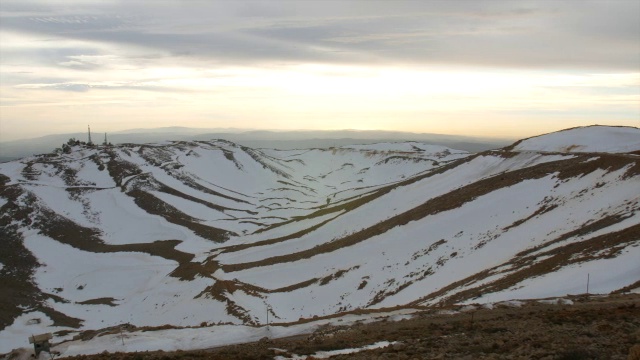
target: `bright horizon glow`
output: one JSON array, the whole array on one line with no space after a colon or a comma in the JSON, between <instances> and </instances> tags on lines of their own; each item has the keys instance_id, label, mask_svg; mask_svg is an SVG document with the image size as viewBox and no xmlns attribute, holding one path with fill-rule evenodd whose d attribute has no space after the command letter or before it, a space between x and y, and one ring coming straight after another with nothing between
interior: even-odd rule
<instances>
[{"instance_id":1,"label":"bright horizon glow","mask_svg":"<svg viewBox=\"0 0 640 360\"><path fill-rule=\"evenodd\" d=\"M84 86L83 91L60 91L43 82L13 86L14 104L7 106L2 104L2 119L19 118L19 123L14 124L2 122L2 141L45 135L53 133L81 131L85 124L76 122L65 124L66 119L91 115L84 122L92 124L94 128L109 132L134 128L176 126L211 128L216 127L280 130L387 130L503 138L519 138L576 126L595 124L639 126L638 121L624 116L594 119L589 117L589 112L635 113L638 97L632 94L612 94L593 92L594 88L632 87L640 83L640 73L618 74L579 74L570 76L548 72L524 71L468 70L385 67L361 67L316 64L264 70L255 68L232 68L201 72L187 68L145 68L140 71L144 77L158 80L139 82L131 71L112 71L101 79L89 78L56 86ZM561 124L547 112L565 113L584 113L583 117L572 119L565 114ZM225 114L226 121L214 121L215 113ZM36 123L54 125L35 129ZM513 117L524 120L514 125ZM168 88L173 90L168 95L161 91ZM138 118L145 118L152 121L131 121ZM126 88L147 87L144 91Z\"/></svg>"},{"instance_id":2,"label":"bright horizon glow","mask_svg":"<svg viewBox=\"0 0 640 360\"><path fill-rule=\"evenodd\" d=\"M228 2L211 2L217 6L187 9L169 1L158 7L119 4L114 2L85 1L81 10L66 8L63 3L31 0L22 12L17 10L23 2L7 0L11 8L0 8L0 41L0 142L53 134L81 132L89 124L99 132L113 132L136 128L171 127L260 129L277 130L385 130L517 139L577 126L604 125L640 126L640 69L633 63L640 55L635 36L627 45L616 26L619 17L635 16L624 21L640 22L640 16L625 8L621 1L606 8L611 14L596 6L576 15L575 8L561 2L552 10L547 2L532 3L530 12L523 12L503 2L488 2L486 8L469 7L433 10L446 5L440 2L425 2L425 8L415 14L413 2L380 10L360 1L349 17L323 3L306 2L310 9L291 10L286 2L277 2L263 15L239 16L255 3L239 1L238 9ZM582 43L592 29L580 22L610 15L611 37ZM206 14L222 14L219 28L211 24ZM407 23L406 33L398 29L398 18ZM599 51L581 55L576 52L601 47ZM369 23L390 27L384 32L373 27ZM459 30L470 26L475 22L476 30ZM394 59L395 52L406 60ZM427 31L425 23L436 27Z\"/></svg>"}]
</instances>

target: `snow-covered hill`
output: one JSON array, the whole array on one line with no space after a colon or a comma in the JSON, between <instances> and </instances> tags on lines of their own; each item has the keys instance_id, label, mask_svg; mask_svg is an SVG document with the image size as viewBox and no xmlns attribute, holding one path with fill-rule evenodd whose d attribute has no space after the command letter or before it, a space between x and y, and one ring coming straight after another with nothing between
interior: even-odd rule
<instances>
[{"instance_id":1,"label":"snow-covered hill","mask_svg":"<svg viewBox=\"0 0 640 360\"><path fill-rule=\"evenodd\" d=\"M83 330L104 328L124 323L140 326L260 325L269 322L289 323L361 309L476 302L493 302L516 298L536 298L586 292L587 276L591 292L601 293L640 288L640 129L634 128L589 127L573 129L523 140L507 148L474 154L416 142L349 146L329 149L281 150L252 149L224 141L175 142L111 147L73 146L70 152L36 156L0 165L0 229L3 250L0 254L0 353L10 350L31 333L56 332L59 340Z\"/></svg>"},{"instance_id":2,"label":"snow-covered hill","mask_svg":"<svg viewBox=\"0 0 640 360\"><path fill-rule=\"evenodd\" d=\"M573 128L549 134L534 137L522 140L514 144L513 150L518 151L572 152L598 152L621 153L628 153L640 150L640 129L636 128L622 127L588 126L590 127Z\"/></svg>"}]
</instances>

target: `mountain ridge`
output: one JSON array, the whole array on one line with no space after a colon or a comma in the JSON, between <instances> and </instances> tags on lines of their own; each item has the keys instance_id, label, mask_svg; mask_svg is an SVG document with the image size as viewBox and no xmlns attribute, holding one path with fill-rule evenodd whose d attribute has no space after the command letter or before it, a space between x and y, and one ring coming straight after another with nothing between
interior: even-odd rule
<instances>
[{"instance_id":1,"label":"mountain ridge","mask_svg":"<svg viewBox=\"0 0 640 360\"><path fill-rule=\"evenodd\" d=\"M212 139L224 139L245 146L253 148L298 149L336 147L355 144L367 144L400 141L417 141L431 143L473 152L496 148L507 145L513 139L501 139L428 133L418 133L394 131L356 130L333 130L327 131L295 130L287 131L191 128L179 127L169 127L165 128L133 129L113 132L108 134L108 141L114 144L126 144L157 143L165 141L204 141ZM12 160L37 154L48 153L71 138L78 139L87 139L87 133L65 133L34 138L6 141L0 141L0 162ZM94 140L99 136L97 143L102 143L102 132L94 133Z\"/></svg>"}]
</instances>

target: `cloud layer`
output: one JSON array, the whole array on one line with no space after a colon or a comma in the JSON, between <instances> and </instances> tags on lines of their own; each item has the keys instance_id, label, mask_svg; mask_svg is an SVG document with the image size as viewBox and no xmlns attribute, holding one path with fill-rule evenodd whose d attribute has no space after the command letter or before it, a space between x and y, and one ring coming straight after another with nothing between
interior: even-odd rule
<instances>
[{"instance_id":1,"label":"cloud layer","mask_svg":"<svg viewBox=\"0 0 640 360\"><path fill-rule=\"evenodd\" d=\"M88 1L68 3L19 1L3 2L1 30L32 34L50 39L68 39L142 49L163 56L191 56L215 62L250 63L311 61L316 62L443 64L454 64L511 67L550 67L637 70L640 62L640 51L637 37L640 32L640 3L636 1L473 1L458 0L454 1L308 1L296 2L164 1L151 3L147 1L119 2ZM67 48L59 56L76 56L86 50Z\"/></svg>"}]
</instances>

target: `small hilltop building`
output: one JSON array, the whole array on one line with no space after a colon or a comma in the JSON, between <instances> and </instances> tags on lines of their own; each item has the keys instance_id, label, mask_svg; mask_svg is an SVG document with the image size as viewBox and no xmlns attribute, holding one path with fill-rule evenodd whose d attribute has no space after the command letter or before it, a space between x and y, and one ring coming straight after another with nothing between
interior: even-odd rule
<instances>
[{"instance_id":1,"label":"small hilltop building","mask_svg":"<svg viewBox=\"0 0 640 360\"><path fill-rule=\"evenodd\" d=\"M50 352L50 346L51 346L49 342L53 337L51 333L46 333L38 335L33 335L29 337L29 343L34 345L35 357L37 358L41 351Z\"/></svg>"}]
</instances>

